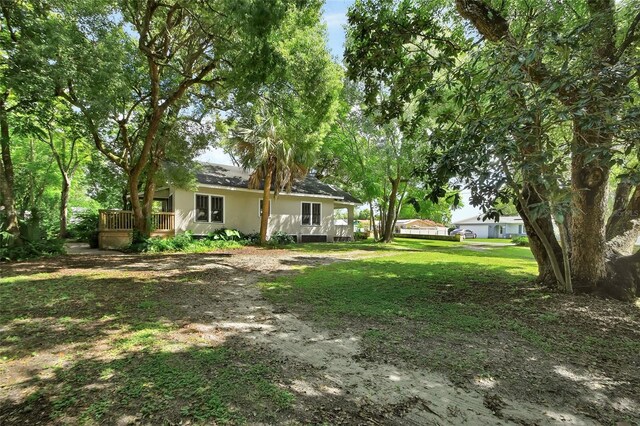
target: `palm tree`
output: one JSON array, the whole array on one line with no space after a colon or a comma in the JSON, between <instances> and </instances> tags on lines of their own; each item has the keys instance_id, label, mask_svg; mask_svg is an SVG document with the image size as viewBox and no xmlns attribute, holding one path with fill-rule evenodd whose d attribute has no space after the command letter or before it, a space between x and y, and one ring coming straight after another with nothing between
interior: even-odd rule
<instances>
[{"instance_id":1,"label":"palm tree","mask_svg":"<svg viewBox=\"0 0 640 426\"><path fill-rule=\"evenodd\" d=\"M311 157L311 153L307 150L302 149L287 138L281 137L277 120L273 117L254 117L251 124L251 128L241 127L234 130L228 142L228 148L235 162L247 170L252 170L249 181L249 189L263 189L263 200L261 216L260 237L261 244L266 243L272 188L274 198L283 190L290 193L292 185L296 179L304 177L308 172Z\"/></svg>"}]
</instances>

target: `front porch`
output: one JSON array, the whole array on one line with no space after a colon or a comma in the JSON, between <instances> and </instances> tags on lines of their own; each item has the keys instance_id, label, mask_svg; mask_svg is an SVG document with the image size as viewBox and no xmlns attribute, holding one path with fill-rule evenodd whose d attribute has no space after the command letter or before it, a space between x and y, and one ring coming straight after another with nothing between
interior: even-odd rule
<instances>
[{"instance_id":1,"label":"front porch","mask_svg":"<svg viewBox=\"0 0 640 426\"><path fill-rule=\"evenodd\" d=\"M133 211L119 210L99 210L99 249L120 249L126 247L131 243L135 221ZM152 214L151 221L152 230L151 237L167 237L175 235L175 213L171 212L159 212Z\"/></svg>"},{"instance_id":2,"label":"front porch","mask_svg":"<svg viewBox=\"0 0 640 426\"><path fill-rule=\"evenodd\" d=\"M334 228L335 228L333 241L335 242L354 241L354 217L355 219L354 210L355 206L350 203L344 203L336 202L334 205ZM339 219L336 213L339 211L346 211L346 219ZM342 223L339 221L344 221L347 223ZM342 216L345 216L343 212Z\"/></svg>"}]
</instances>

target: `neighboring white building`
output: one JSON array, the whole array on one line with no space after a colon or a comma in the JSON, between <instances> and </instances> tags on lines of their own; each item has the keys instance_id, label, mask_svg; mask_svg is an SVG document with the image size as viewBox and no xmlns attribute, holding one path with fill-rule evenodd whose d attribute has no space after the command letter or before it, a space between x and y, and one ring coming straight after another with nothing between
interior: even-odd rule
<instances>
[{"instance_id":1,"label":"neighboring white building","mask_svg":"<svg viewBox=\"0 0 640 426\"><path fill-rule=\"evenodd\" d=\"M427 219L399 219L396 222L394 233L399 234L410 234L433 235L447 235L448 228L444 225Z\"/></svg>"},{"instance_id":2,"label":"neighboring white building","mask_svg":"<svg viewBox=\"0 0 640 426\"><path fill-rule=\"evenodd\" d=\"M481 216L474 216L453 223L457 228L468 229L477 234L477 238L510 238L516 236L526 235L523 221L521 217L517 216L501 216L499 221L495 222L491 219L483 221Z\"/></svg>"}]
</instances>

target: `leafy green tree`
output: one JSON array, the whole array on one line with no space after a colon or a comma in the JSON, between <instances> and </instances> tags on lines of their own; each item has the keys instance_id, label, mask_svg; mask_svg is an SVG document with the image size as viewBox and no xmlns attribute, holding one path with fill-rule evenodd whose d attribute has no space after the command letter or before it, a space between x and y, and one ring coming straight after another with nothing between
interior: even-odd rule
<instances>
[{"instance_id":1,"label":"leafy green tree","mask_svg":"<svg viewBox=\"0 0 640 426\"><path fill-rule=\"evenodd\" d=\"M361 86L347 81L343 92L341 111L336 124L326 138L317 167L319 176L325 180L340 184L368 202L375 238L387 242L392 241L394 225L412 177L412 165L414 141L403 133L396 119L385 123L375 112L365 106ZM375 225L376 215L373 208L378 208L379 227Z\"/></svg>"},{"instance_id":2,"label":"leafy green tree","mask_svg":"<svg viewBox=\"0 0 640 426\"><path fill-rule=\"evenodd\" d=\"M423 147L422 175L432 187L447 185L453 176L472 191L472 204L484 207L490 217L496 217L492 208L497 201L517 200L516 207L523 218L540 271L540 279L567 292L603 290L622 298L633 298L638 290L640 257L632 254L633 244L640 233L640 188L637 176L638 82L640 8L637 1L618 3L611 0L566 2L458 0L424 2L360 1L349 11L349 42L346 58L350 77L364 82L368 103L378 106L383 116L398 117L411 110L408 125L413 128L428 127L431 135ZM607 216L607 189L615 179L616 195L612 214ZM560 240L554 235L552 219L560 224ZM615 165L625 171L617 175L610 173ZM384 90L385 102L379 102L381 86Z\"/></svg>"},{"instance_id":3,"label":"leafy green tree","mask_svg":"<svg viewBox=\"0 0 640 426\"><path fill-rule=\"evenodd\" d=\"M57 93L82 115L96 148L125 172L128 182L128 190L137 229L143 235L149 234L156 174L167 150L167 136L175 121L192 112L186 100L189 96L225 97L227 93L246 87L265 78L265 71L273 61L273 50L270 44L270 35L290 10L288 2L269 2L262 0L199 2L162 1L152 0L141 2L129 0L95 5L73 4L63 10L67 22L64 55L57 59L58 71ZM145 189L140 202L140 187Z\"/></svg>"},{"instance_id":4,"label":"leafy green tree","mask_svg":"<svg viewBox=\"0 0 640 426\"><path fill-rule=\"evenodd\" d=\"M46 58L43 54L43 41L55 32L57 20L49 18L48 5L29 1L3 1L0 5L0 176L0 200L2 201L3 231L10 234L10 244L21 244L21 239L15 190L16 174L12 157L12 147L15 137L21 132L15 128L23 126L25 115L29 113L31 107L43 98L51 97L47 88L48 79Z\"/></svg>"},{"instance_id":5,"label":"leafy green tree","mask_svg":"<svg viewBox=\"0 0 640 426\"><path fill-rule=\"evenodd\" d=\"M77 171L86 164L90 156L90 151L82 128L74 116L54 102L48 104L48 108L38 110L33 119L34 135L44 144L48 147L57 167L61 182L59 210L59 238L67 238L69 201L71 193L72 183Z\"/></svg>"},{"instance_id":6,"label":"leafy green tree","mask_svg":"<svg viewBox=\"0 0 640 426\"><path fill-rule=\"evenodd\" d=\"M224 147L244 169L251 170L250 187L263 189L263 200L260 233L262 243L266 242L272 189L275 198L281 190L290 191L294 181L305 176L315 160L317 152L335 116L341 78L339 67L332 60L326 49L325 33L320 21L320 3L313 7L301 8L292 12L274 34L274 47L280 59L267 80L257 91L257 96L246 103L236 103L230 120L233 126Z\"/></svg>"},{"instance_id":7,"label":"leafy green tree","mask_svg":"<svg viewBox=\"0 0 640 426\"><path fill-rule=\"evenodd\" d=\"M319 179L339 185L358 197L367 202L375 240L379 238L374 209L377 207L377 200L382 196L385 179L379 164L378 145L382 137L382 131L371 116L367 115L363 107L361 88L346 79L341 93L338 116L335 122L324 141L315 165L316 175Z\"/></svg>"},{"instance_id":8,"label":"leafy green tree","mask_svg":"<svg viewBox=\"0 0 640 426\"><path fill-rule=\"evenodd\" d=\"M260 234L260 240L263 245L267 242L267 233L271 199L271 187L275 198L283 188L290 192L294 180L304 177L307 173L311 162L307 151L299 149L290 141L282 138L275 118L267 116L257 115L247 127L239 127L233 131L233 135L229 140L229 147L237 162L245 169L252 171L248 187L255 189L263 189Z\"/></svg>"},{"instance_id":9,"label":"leafy green tree","mask_svg":"<svg viewBox=\"0 0 640 426\"><path fill-rule=\"evenodd\" d=\"M452 213L454 200L456 199L456 193L451 193L435 202L430 199L430 191L426 189L419 184L413 184L406 189L406 193L400 210L398 214L398 219L426 219L445 224L450 223ZM461 207L459 201L456 207Z\"/></svg>"}]
</instances>

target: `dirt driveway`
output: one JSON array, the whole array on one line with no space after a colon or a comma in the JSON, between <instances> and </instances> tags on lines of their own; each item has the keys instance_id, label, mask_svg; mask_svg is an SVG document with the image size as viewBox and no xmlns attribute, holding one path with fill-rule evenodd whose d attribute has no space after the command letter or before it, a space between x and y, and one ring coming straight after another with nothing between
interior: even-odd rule
<instances>
[{"instance_id":1,"label":"dirt driveway","mask_svg":"<svg viewBox=\"0 0 640 426\"><path fill-rule=\"evenodd\" d=\"M119 273L157 282L158 297L166 303L168 315L180 326L174 333L176 340L194 337L213 346L227 341L268 355L263 361L279 369L278 386L285 388L295 396L293 407L280 413L277 422L292 423L440 425L451 424L493 425L500 424L596 424L589 419L557 407L540 406L493 395L489 389L485 392L456 387L442 375L396 363L377 363L360 356L363 349L357 335L326 330L302 321L283 307L271 305L261 294L256 282L275 275L292 274L302 267L310 267L378 254L362 251L314 254L303 254L282 250L263 250L249 248L233 252L195 255L136 256L126 255L74 255L46 261L19 263L1 267L4 277L36 273L53 274L59 278ZM57 345L52 344L33 357L9 359L0 371L0 399L11 402L0 407L0 423L23 419L20 410L24 408L17 386L35 374L45 360L59 352L72 349L69 343ZM119 423L146 423L136 416L120 417ZM87 351L99 351L99 343ZM6 326L2 332L12 333Z\"/></svg>"}]
</instances>

